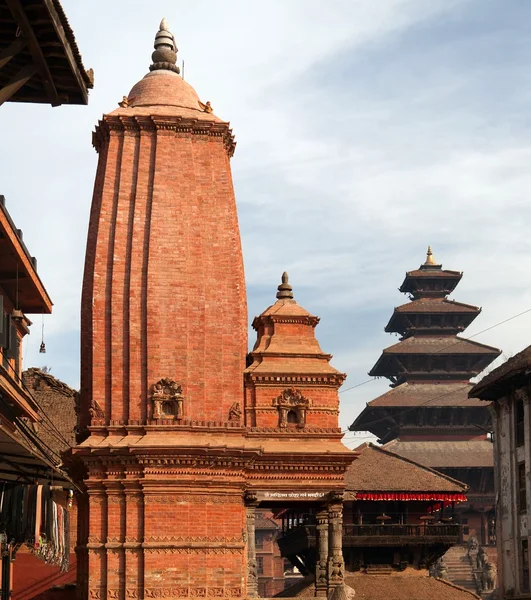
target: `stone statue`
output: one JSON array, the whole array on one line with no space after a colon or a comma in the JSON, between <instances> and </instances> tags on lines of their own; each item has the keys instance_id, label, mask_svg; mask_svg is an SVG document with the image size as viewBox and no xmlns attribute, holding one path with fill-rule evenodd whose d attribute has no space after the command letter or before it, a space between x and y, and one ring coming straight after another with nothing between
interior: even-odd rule
<instances>
[{"instance_id":1,"label":"stone statue","mask_svg":"<svg viewBox=\"0 0 531 600\"><path fill-rule=\"evenodd\" d=\"M483 568L485 564L488 560L488 556L485 550L482 546L480 546L476 557L476 568L479 569L483 569Z\"/></svg>"},{"instance_id":2,"label":"stone statue","mask_svg":"<svg viewBox=\"0 0 531 600\"><path fill-rule=\"evenodd\" d=\"M352 600L355 595L355 590L351 587L343 583L342 583L330 589L327 600Z\"/></svg>"},{"instance_id":3,"label":"stone statue","mask_svg":"<svg viewBox=\"0 0 531 600\"><path fill-rule=\"evenodd\" d=\"M435 564L434 571L434 576L441 579L448 579L448 570L443 558L444 557L440 557Z\"/></svg>"},{"instance_id":4,"label":"stone statue","mask_svg":"<svg viewBox=\"0 0 531 600\"><path fill-rule=\"evenodd\" d=\"M240 403L236 402L231 405L229 412L228 421L240 421L241 419L242 413L240 407Z\"/></svg>"},{"instance_id":5,"label":"stone statue","mask_svg":"<svg viewBox=\"0 0 531 600\"><path fill-rule=\"evenodd\" d=\"M468 554L470 557L470 554L475 553L478 551L479 544L477 538L474 536L469 537L467 544L468 546Z\"/></svg>"},{"instance_id":6,"label":"stone statue","mask_svg":"<svg viewBox=\"0 0 531 600\"><path fill-rule=\"evenodd\" d=\"M497 584L497 569L495 565L490 562L486 562L483 567L482 578L482 587L483 591L490 591L494 590Z\"/></svg>"},{"instance_id":7,"label":"stone statue","mask_svg":"<svg viewBox=\"0 0 531 600\"><path fill-rule=\"evenodd\" d=\"M257 564L256 560L252 559L248 559L248 577L251 582L257 581Z\"/></svg>"}]
</instances>

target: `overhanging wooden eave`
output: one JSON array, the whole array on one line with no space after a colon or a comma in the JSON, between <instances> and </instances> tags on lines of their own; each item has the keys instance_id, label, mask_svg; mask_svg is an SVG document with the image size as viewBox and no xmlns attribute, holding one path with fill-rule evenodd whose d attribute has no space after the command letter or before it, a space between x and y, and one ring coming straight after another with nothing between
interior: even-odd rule
<instances>
[{"instance_id":1,"label":"overhanging wooden eave","mask_svg":"<svg viewBox=\"0 0 531 600\"><path fill-rule=\"evenodd\" d=\"M12 220L5 206L4 196L0 196L0 232L2 244L0 246L0 263L3 256L16 257L17 268L19 280L24 279L24 285L30 285L29 296L22 298L18 307L21 310L28 313L40 313L51 314L53 304L37 272L30 254L25 245L22 241ZM1 273L0 276L0 287L3 283Z\"/></svg>"},{"instance_id":2,"label":"overhanging wooden eave","mask_svg":"<svg viewBox=\"0 0 531 600\"><path fill-rule=\"evenodd\" d=\"M0 104L6 101L46 103L56 106L63 104L79 104L86 105L88 101L88 89L93 88L93 74L85 70L73 33L59 0L33 0L30 4L19 0L0 0L0 20L2 24L0 35Z\"/></svg>"}]
</instances>

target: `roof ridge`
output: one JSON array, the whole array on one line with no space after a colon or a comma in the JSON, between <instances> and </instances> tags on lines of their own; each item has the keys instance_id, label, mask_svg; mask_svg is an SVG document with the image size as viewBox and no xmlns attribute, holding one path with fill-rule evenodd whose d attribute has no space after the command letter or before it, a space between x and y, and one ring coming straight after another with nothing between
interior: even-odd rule
<instances>
[{"instance_id":1,"label":"roof ridge","mask_svg":"<svg viewBox=\"0 0 531 600\"><path fill-rule=\"evenodd\" d=\"M50 386L54 388L55 390L68 396L72 396L78 394L78 391L68 385L59 379L50 374L43 371L37 367L31 367L24 370L22 376L27 373L28 374L33 373L37 375L48 382Z\"/></svg>"},{"instance_id":2,"label":"roof ridge","mask_svg":"<svg viewBox=\"0 0 531 600\"><path fill-rule=\"evenodd\" d=\"M406 344L411 345L413 340L423 342L430 340L446 339L450 340L454 339L458 341L448 344L448 349L455 345L462 343L473 345L495 351L501 353L500 349L478 342L469 338L464 338L454 334L449 335L413 335L401 340L396 343L383 349L384 354L389 350Z\"/></svg>"},{"instance_id":3,"label":"roof ridge","mask_svg":"<svg viewBox=\"0 0 531 600\"><path fill-rule=\"evenodd\" d=\"M458 480L447 475L446 474L416 462L412 460L397 454L388 450L384 446L386 445L378 446L375 445L371 442L369 442L369 446L379 451L387 454L391 456L399 459L412 465L420 468L436 476L438 476L462 487L464 492L468 490L469 486Z\"/></svg>"}]
</instances>

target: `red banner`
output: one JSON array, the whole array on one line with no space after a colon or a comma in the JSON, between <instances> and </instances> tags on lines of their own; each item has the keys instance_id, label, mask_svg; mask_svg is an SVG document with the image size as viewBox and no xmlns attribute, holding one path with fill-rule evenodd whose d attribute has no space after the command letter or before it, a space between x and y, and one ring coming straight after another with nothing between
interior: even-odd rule
<instances>
[{"instance_id":1,"label":"red banner","mask_svg":"<svg viewBox=\"0 0 531 600\"><path fill-rule=\"evenodd\" d=\"M452 502L466 502L467 498L464 494L440 493L416 493L394 492L390 493L372 492L356 492L355 499L358 500L381 501L439 501L451 503Z\"/></svg>"}]
</instances>

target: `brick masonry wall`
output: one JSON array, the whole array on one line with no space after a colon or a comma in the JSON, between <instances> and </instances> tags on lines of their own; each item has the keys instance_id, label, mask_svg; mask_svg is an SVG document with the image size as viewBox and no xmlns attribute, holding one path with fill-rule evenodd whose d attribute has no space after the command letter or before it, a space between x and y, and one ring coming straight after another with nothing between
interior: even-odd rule
<instances>
[{"instance_id":1,"label":"brick masonry wall","mask_svg":"<svg viewBox=\"0 0 531 600\"><path fill-rule=\"evenodd\" d=\"M169 377L183 385L185 419L227 421L230 405L242 398L242 378L246 349L247 318L242 255L229 161L222 137L183 134L169 130L122 130L110 129L107 151L103 152L97 175L88 241L82 307L82 404L86 423L91 401L95 401L104 409L106 423L137 423L147 421L149 410L146 402L151 386L164 377Z\"/></svg>"}]
</instances>

